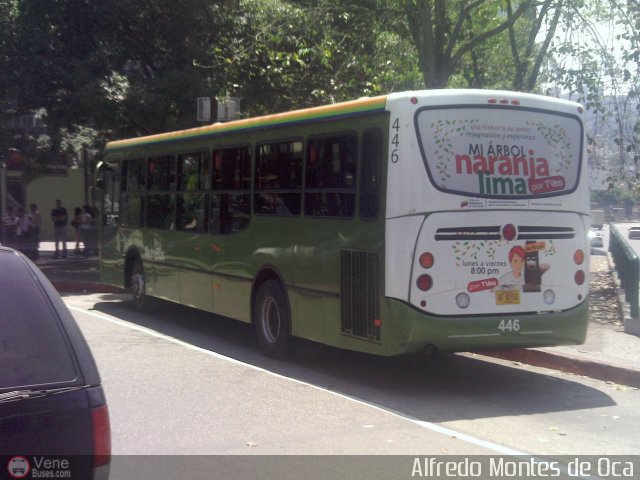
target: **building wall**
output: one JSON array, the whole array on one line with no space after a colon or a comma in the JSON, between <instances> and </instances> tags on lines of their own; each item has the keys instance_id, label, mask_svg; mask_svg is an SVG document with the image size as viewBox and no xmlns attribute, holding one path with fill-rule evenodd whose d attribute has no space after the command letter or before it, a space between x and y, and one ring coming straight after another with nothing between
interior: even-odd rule
<instances>
[{"instance_id":1,"label":"building wall","mask_svg":"<svg viewBox=\"0 0 640 480\"><path fill-rule=\"evenodd\" d=\"M80 168L68 170L68 176L40 176L29 183L26 187L27 206L33 203L37 204L39 210L42 216L42 224L40 236L41 241L50 241L54 239L53 224L51 220L51 211L55 206L55 200L60 199L67 210L70 222L73 218L74 207L81 207L85 204L84 195L84 171ZM70 224L67 231L67 240L75 240L75 235Z\"/></svg>"}]
</instances>

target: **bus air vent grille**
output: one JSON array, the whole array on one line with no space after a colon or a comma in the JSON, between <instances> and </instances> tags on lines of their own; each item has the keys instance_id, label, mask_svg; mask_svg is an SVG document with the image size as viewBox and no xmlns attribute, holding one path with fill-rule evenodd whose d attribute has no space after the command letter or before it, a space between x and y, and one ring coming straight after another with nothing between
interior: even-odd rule
<instances>
[{"instance_id":1,"label":"bus air vent grille","mask_svg":"<svg viewBox=\"0 0 640 480\"><path fill-rule=\"evenodd\" d=\"M359 337L374 341L380 341L379 310L379 254L347 250L341 252L341 310L342 332L348 335Z\"/></svg>"}]
</instances>

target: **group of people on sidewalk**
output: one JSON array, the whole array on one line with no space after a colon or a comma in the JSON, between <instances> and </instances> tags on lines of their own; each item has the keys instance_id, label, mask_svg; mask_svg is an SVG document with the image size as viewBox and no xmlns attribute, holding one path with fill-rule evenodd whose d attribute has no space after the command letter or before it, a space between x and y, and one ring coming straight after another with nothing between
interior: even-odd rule
<instances>
[{"instance_id":1,"label":"group of people on sidewalk","mask_svg":"<svg viewBox=\"0 0 640 480\"><path fill-rule=\"evenodd\" d=\"M75 254L82 254L87 257L97 250L97 239L96 230L98 214L97 216L97 209L88 205L75 208L73 219L69 223L69 218L66 208L62 206L61 200L56 200L56 206L51 213L51 218L54 224L54 233L55 249L54 258L67 258L67 225L70 223L74 230L75 236ZM80 251L80 243L82 242L84 248Z\"/></svg>"},{"instance_id":2,"label":"group of people on sidewalk","mask_svg":"<svg viewBox=\"0 0 640 480\"><path fill-rule=\"evenodd\" d=\"M40 229L42 220L36 204L31 204L28 213L24 207L21 207L15 212L12 206L8 206L3 217L3 240L5 244L16 248L32 259L37 259L40 234Z\"/></svg>"},{"instance_id":3,"label":"group of people on sidewalk","mask_svg":"<svg viewBox=\"0 0 640 480\"><path fill-rule=\"evenodd\" d=\"M68 254L67 247L67 227L69 222L74 229L75 237L75 248L74 253L88 256L97 250L97 237L96 233L97 219L97 210L89 205L75 208L73 217L70 222L68 213L61 200L56 200L56 204L50 214L54 229L55 251L54 258L67 258ZM12 206L8 206L3 217L3 238L6 245L16 248L32 259L37 259L40 240L40 231L42 219L36 204L31 204L28 214L24 208L19 208L17 214ZM80 250L81 241L84 248Z\"/></svg>"}]
</instances>

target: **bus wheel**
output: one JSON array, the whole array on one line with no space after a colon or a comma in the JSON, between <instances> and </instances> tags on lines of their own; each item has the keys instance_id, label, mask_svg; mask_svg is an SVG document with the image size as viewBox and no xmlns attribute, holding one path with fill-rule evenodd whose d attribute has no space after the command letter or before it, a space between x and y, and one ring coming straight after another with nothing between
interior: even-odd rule
<instances>
[{"instance_id":1,"label":"bus wheel","mask_svg":"<svg viewBox=\"0 0 640 480\"><path fill-rule=\"evenodd\" d=\"M146 295L146 290L144 272L141 259L137 258L131 270L130 279L131 293L133 302L136 308L140 310L144 310L148 302Z\"/></svg>"},{"instance_id":2,"label":"bus wheel","mask_svg":"<svg viewBox=\"0 0 640 480\"><path fill-rule=\"evenodd\" d=\"M280 283L274 280L266 280L259 288L255 301L253 312L253 321L260 347L266 355L275 358L285 357L289 352L291 347L290 324L290 318L286 295Z\"/></svg>"}]
</instances>

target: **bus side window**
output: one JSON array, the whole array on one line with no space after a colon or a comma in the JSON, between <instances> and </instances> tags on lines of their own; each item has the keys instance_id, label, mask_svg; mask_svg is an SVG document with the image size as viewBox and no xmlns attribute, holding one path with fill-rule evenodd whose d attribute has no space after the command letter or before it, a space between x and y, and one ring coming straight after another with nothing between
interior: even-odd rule
<instances>
[{"instance_id":1,"label":"bus side window","mask_svg":"<svg viewBox=\"0 0 640 480\"><path fill-rule=\"evenodd\" d=\"M144 193L146 182L144 165L145 163L143 159L135 159L122 162L121 182L120 197L119 201L120 207L120 224L126 227L133 228L144 226L144 200L142 196Z\"/></svg>"},{"instance_id":2,"label":"bus side window","mask_svg":"<svg viewBox=\"0 0 640 480\"><path fill-rule=\"evenodd\" d=\"M327 137L313 138L308 142L305 184L305 214L311 216L353 218L355 207L355 189L357 158L357 135L350 134Z\"/></svg>"},{"instance_id":3,"label":"bus side window","mask_svg":"<svg viewBox=\"0 0 640 480\"><path fill-rule=\"evenodd\" d=\"M220 149L214 152L213 173L213 186L211 198L211 233L216 234L227 234L239 232L248 226L250 218L251 159L249 147L243 146Z\"/></svg>"},{"instance_id":4,"label":"bus side window","mask_svg":"<svg viewBox=\"0 0 640 480\"><path fill-rule=\"evenodd\" d=\"M174 156L163 156L159 157L153 157L148 160L147 181L147 191L175 191L176 187L176 161Z\"/></svg>"},{"instance_id":5,"label":"bus side window","mask_svg":"<svg viewBox=\"0 0 640 480\"><path fill-rule=\"evenodd\" d=\"M360 183L360 199L359 212L362 219L375 219L378 215L380 196L380 169L382 164L383 146L382 132L378 129L372 129L365 131L362 140L362 161Z\"/></svg>"},{"instance_id":6,"label":"bus side window","mask_svg":"<svg viewBox=\"0 0 640 480\"><path fill-rule=\"evenodd\" d=\"M147 189L148 191L145 202L145 218L147 227L168 230L175 230L175 195L168 192L175 192L177 180L176 175L176 158L170 154L165 156L153 157L148 159L147 176Z\"/></svg>"},{"instance_id":7,"label":"bus side window","mask_svg":"<svg viewBox=\"0 0 640 480\"><path fill-rule=\"evenodd\" d=\"M282 141L259 145L256 149L255 180L254 212L258 214L291 216L299 215L301 209L302 167L303 148L301 141Z\"/></svg>"},{"instance_id":8,"label":"bus side window","mask_svg":"<svg viewBox=\"0 0 640 480\"><path fill-rule=\"evenodd\" d=\"M146 225L148 228L152 228L168 230L175 230L174 218L175 208L175 195L163 193L165 194L150 194L146 196Z\"/></svg>"},{"instance_id":9,"label":"bus side window","mask_svg":"<svg viewBox=\"0 0 640 480\"><path fill-rule=\"evenodd\" d=\"M178 155L177 168L177 189L179 193L176 196L176 230L197 233L207 233L209 224L209 201L208 188L209 182L207 177L209 173L209 156L207 151Z\"/></svg>"}]
</instances>

